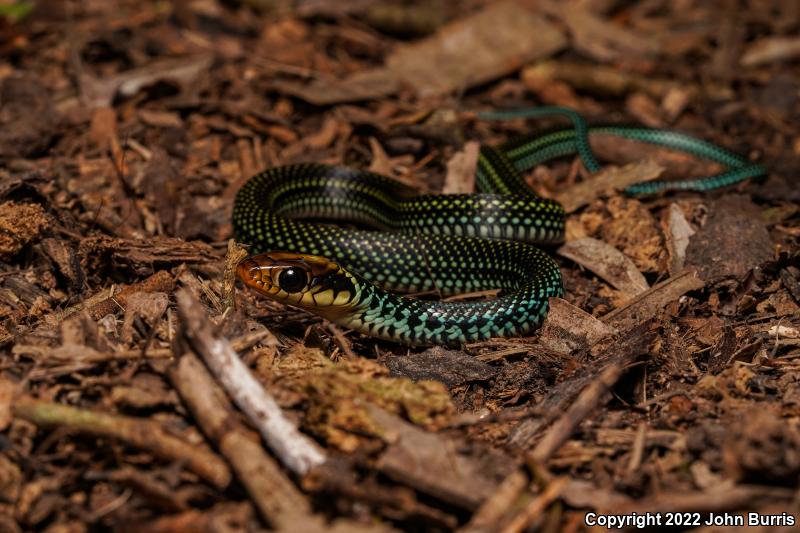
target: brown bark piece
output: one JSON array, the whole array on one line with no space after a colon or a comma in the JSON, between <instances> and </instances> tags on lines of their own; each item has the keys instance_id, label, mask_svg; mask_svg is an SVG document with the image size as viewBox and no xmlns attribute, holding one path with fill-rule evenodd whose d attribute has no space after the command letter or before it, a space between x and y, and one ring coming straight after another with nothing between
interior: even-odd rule
<instances>
[{"instance_id":1,"label":"brown bark piece","mask_svg":"<svg viewBox=\"0 0 800 533\"><path fill-rule=\"evenodd\" d=\"M47 88L35 78L26 76L8 76L0 83L0 158L30 157L42 153L51 143L56 133L58 122Z\"/></svg>"},{"instance_id":2,"label":"brown bark piece","mask_svg":"<svg viewBox=\"0 0 800 533\"><path fill-rule=\"evenodd\" d=\"M388 449L381 455L377 467L384 474L455 505L469 509L475 509L493 493L503 473L510 465L485 457L481 461L458 453L456 443L440 435L426 432L377 407L369 406L369 412L374 421L383 428L384 438L390 442Z\"/></svg>"},{"instance_id":3,"label":"brown bark piece","mask_svg":"<svg viewBox=\"0 0 800 533\"><path fill-rule=\"evenodd\" d=\"M389 355L379 361L390 369L390 376L403 376L408 377L415 381L426 380L434 380L442 382L449 388L475 381L487 381L493 378L497 372L495 368L461 352L434 347L418 354L411 354L400 356Z\"/></svg>"},{"instance_id":4,"label":"brown bark piece","mask_svg":"<svg viewBox=\"0 0 800 533\"><path fill-rule=\"evenodd\" d=\"M607 390L607 384L613 382L615 377L619 377L618 371L634 361L648 350L653 334L646 330L646 324L626 332L620 337L608 345L598 344L599 354L568 379L560 383L551 390L549 395L535 406L541 411L549 414L543 419L526 419L509 434L509 444L522 449L529 449L543 429L548 427L561 413L565 413L574 399L594 385L588 395L596 400ZM570 428L584 416L589 414L585 404L578 404L573 411L573 415L562 422L562 427L552 438L551 442L557 442L555 435L559 435L559 439L568 434ZM539 454L543 457L552 453L552 444L540 449ZM595 403L594 408L600 408L599 403Z\"/></svg>"},{"instance_id":5,"label":"brown bark piece","mask_svg":"<svg viewBox=\"0 0 800 533\"><path fill-rule=\"evenodd\" d=\"M727 278L741 279L750 271L773 257L773 249L770 235L760 218L758 209L750 200L740 196L728 195L713 203L708 221L690 240L686 253L686 267L695 267L701 279L711 283Z\"/></svg>"},{"instance_id":6,"label":"brown bark piece","mask_svg":"<svg viewBox=\"0 0 800 533\"><path fill-rule=\"evenodd\" d=\"M698 276L694 270L688 270L677 276L655 285L626 304L602 317L603 322L610 326L621 330L625 330L656 316L667 304L676 300L681 296L690 291L702 288L705 284Z\"/></svg>"}]
</instances>

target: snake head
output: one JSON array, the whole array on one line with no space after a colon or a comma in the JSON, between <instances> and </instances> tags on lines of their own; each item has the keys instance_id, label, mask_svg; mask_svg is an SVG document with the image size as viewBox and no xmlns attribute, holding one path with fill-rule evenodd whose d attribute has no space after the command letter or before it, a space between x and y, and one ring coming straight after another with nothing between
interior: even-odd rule
<instances>
[{"instance_id":1,"label":"snake head","mask_svg":"<svg viewBox=\"0 0 800 533\"><path fill-rule=\"evenodd\" d=\"M271 252L248 257L237 266L237 275L246 286L271 299L308 310L332 320L351 312L360 295L360 290L356 278L336 263L320 256L283 252Z\"/></svg>"}]
</instances>

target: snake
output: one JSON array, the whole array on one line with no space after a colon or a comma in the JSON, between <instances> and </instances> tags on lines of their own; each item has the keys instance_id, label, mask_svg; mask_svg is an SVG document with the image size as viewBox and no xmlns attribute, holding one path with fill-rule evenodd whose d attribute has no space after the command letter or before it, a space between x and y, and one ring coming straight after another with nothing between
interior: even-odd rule
<instances>
[{"instance_id":1,"label":"snake","mask_svg":"<svg viewBox=\"0 0 800 533\"><path fill-rule=\"evenodd\" d=\"M537 196L525 182L523 172L552 159L577 154L590 174L602 169L590 147L589 136L607 135L670 148L723 165L722 173L694 179L635 183L623 191L635 196L674 190L709 191L765 175L767 169L714 144L673 130L632 126L589 126L579 113L561 106L479 113L478 119L495 120L565 116L572 122L571 127L542 134L535 132L498 145L481 145L475 178L478 194L416 194L400 182L376 173L343 166L309 163L272 167L250 178L236 193L232 219L236 240L249 244L251 254L237 265L236 273L245 286L268 298L315 314L341 326L377 338L409 345L440 345L454 347L490 338L523 336L539 328L547 315L550 298L564 296L563 278L555 260L538 246L560 243L564 238L565 210L557 201ZM493 299L468 300L447 297L489 291L499 291ZM434 293L445 299L419 298L419 293Z\"/></svg>"}]
</instances>

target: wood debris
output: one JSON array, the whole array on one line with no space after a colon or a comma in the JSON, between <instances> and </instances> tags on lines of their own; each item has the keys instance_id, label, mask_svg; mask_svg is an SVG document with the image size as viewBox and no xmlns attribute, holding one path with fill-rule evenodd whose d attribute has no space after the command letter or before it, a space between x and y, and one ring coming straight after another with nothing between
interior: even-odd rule
<instances>
[{"instance_id":1,"label":"wood debris","mask_svg":"<svg viewBox=\"0 0 800 533\"><path fill-rule=\"evenodd\" d=\"M674 512L775 518L764 532L797 529L800 463L800 195L797 181L800 140L800 85L797 2L784 1L402 1L236 0L61 2L0 1L0 531L338 531L342 532L453 531L492 533L584 530L589 516ZM565 294L551 300L543 328L526 337L481 341L455 349L401 346L362 335L240 290L233 271L250 243L235 243L230 211L241 184L265 167L297 163L326 163L372 170L403 182L402 194L474 193L478 150L533 132L566 127L563 119L479 121L477 111L564 105L580 111L592 125L662 126L699 137L768 167L769 177L706 193L678 192L631 199L622 191L635 182L717 175L723 166L682 152L599 133L589 139L603 170L592 176L575 156L556 158L523 173L535 194L560 201L567 208L565 245L549 248L562 272Z\"/></svg>"}]
</instances>

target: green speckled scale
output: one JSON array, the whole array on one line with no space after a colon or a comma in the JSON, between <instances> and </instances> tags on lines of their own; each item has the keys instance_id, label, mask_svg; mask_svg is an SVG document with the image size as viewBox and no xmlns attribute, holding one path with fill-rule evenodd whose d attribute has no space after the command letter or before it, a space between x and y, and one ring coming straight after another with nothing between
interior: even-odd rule
<instances>
[{"instance_id":1,"label":"green speckled scale","mask_svg":"<svg viewBox=\"0 0 800 533\"><path fill-rule=\"evenodd\" d=\"M481 194L409 196L408 190L396 181L376 174L342 167L314 164L292 165L270 169L251 178L238 193L232 219L237 240L251 244L253 254L283 251L319 256L311 259L335 262L332 274L325 270L322 283L332 302L341 294L346 296L345 312L318 312L345 326L370 335L407 344L432 344L455 345L497 336L509 337L528 333L539 326L547 313L549 297L563 295L562 279L556 263L533 243L556 243L563 238L564 212L559 203L535 196L526 185L520 172L552 158L578 153L587 169L594 172L600 168L589 147L588 134L608 134L670 147L729 166L725 173L697 180L638 184L626 189L629 194L645 194L671 189L709 190L763 175L764 169L714 145L682 134L655 129L615 127L588 128L578 114L561 108L542 108L534 110L484 114L482 118L495 119L562 114L572 119L575 128L513 141L496 148L485 146L481 149L476 180ZM490 301L448 302L423 300L395 294L434 291L444 296L501 288L501 295ZM369 226L382 231L348 229L299 219L303 218L343 221ZM284 300L292 304L293 295L284 294Z\"/></svg>"},{"instance_id":2,"label":"green speckled scale","mask_svg":"<svg viewBox=\"0 0 800 533\"><path fill-rule=\"evenodd\" d=\"M375 174L332 166L311 164L280 167L255 176L238 192L233 216L237 238L253 244L252 252L256 254L275 250L290 250L327 258L338 263L366 282L343 325L378 337L410 344L437 344L452 345L490 337L520 335L538 327L546 314L548 298L563 294L560 271L552 259L529 242L558 242L563 236L564 213L559 203L531 196L487 194L418 196L405 200L399 199L406 191L396 182ZM394 293L438 291L442 296L501 288L508 293L487 302L435 302L400 296ZM353 230L297 220L293 217L308 217L357 222L390 231Z\"/></svg>"}]
</instances>

